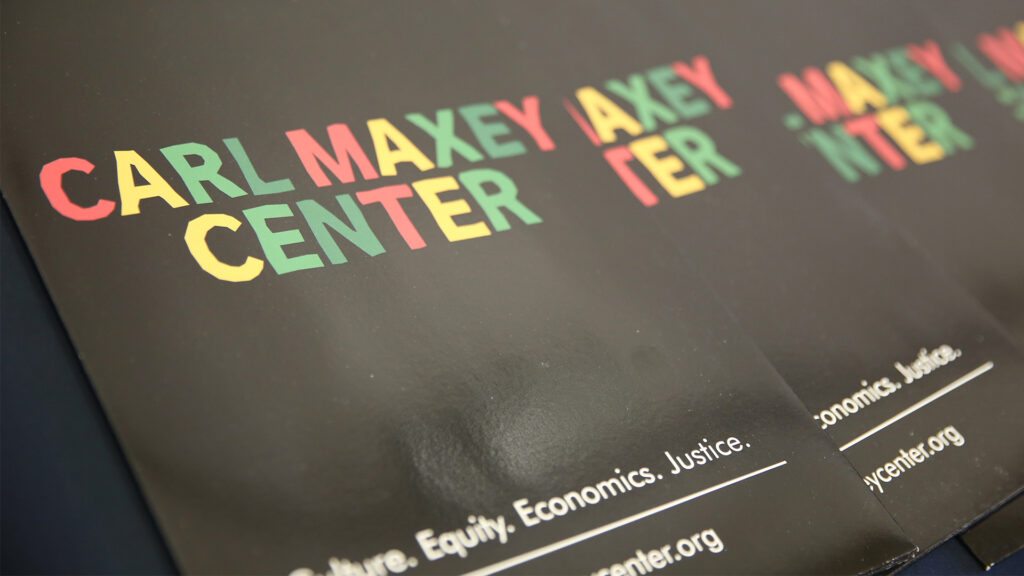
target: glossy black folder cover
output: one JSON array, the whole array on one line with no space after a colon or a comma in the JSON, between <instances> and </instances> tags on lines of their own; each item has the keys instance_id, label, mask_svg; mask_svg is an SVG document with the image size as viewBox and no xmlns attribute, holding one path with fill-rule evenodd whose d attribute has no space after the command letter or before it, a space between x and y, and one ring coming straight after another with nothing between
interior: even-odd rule
<instances>
[{"instance_id":1,"label":"glossy black folder cover","mask_svg":"<svg viewBox=\"0 0 1024 576\"><path fill-rule=\"evenodd\" d=\"M975 136L975 148L970 153L958 154L917 186L905 186L899 176L858 189L864 198L908 232L914 242L970 292L1010 332L1019 346L1024 344L1024 195L1021 191L1020 159L1024 144L1024 86L1019 68L1007 67L1007 60L992 59L982 47L996 38L1006 39L1008 31L1021 43L1021 24L1024 20L1024 12L1018 2L998 2L979 7L955 2L938 12L917 10L929 22L948 54L950 64L960 77L965 89L940 100L950 114ZM1024 545L1024 502L1018 497L963 534L962 540L988 568ZM1003 52L1012 52L1012 41Z\"/></svg>"},{"instance_id":2,"label":"glossy black folder cover","mask_svg":"<svg viewBox=\"0 0 1024 576\"><path fill-rule=\"evenodd\" d=\"M402 4L245 4L4 3L2 189L180 567L191 573L348 573L358 564L381 573L551 573L638 570L692 573L852 573L879 569L911 549L899 530L786 386L666 240L642 227L631 197L586 195L607 187L608 175L595 169L558 105L557 95L605 70L637 65L632 42L653 27L663 39L666 60L699 50L670 32L669 21L623 19L632 8L569 4L492 5ZM484 105L459 112L509 129L488 142L496 149L518 140L529 153L424 173L403 160L395 177L316 188L284 135L303 126L326 143L325 125L346 121L366 147L363 121L474 103L507 99L526 115L526 94L537 94L555 152ZM298 214L319 214L316 203L348 216L365 254L338 235L314 238ZM397 201L413 181L418 195L403 203L405 223L387 201L359 196L366 223L354 222L356 192L376 191ZM195 190L176 176L214 163L204 145L226 161ZM229 197L230 182L278 194ZM378 159L411 148L390 131L391 150L378 150ZM432 142L403 123L401 128L432 157ZM438 186L455 213L440 227ZM185 142L187 166L169 164ZM445 238L471 232L479 237L455 244ZM373 250L369 226L385 251Z\"/></svg>"},{"instance_id":3,"label":"glossy black folder cover","mask_svg":"<svg viewBox=\"0 0 1024 576\"><path fill-rule=\"evenodd\" d=\"M949 210L930 223L924 218L912 218L907 227L928 249L931 254L978 298L1014 336L1019 344L1024 343L1024 273L1019 265L1024 259L1024 197L1020 192L1018 165L1020 151L1024 143L1024 86L1019 75L1008 75L979 49L983 34L994 35L1012 29L1018 36L1024 13L1016 2L1004 2L979 11L963 5L949 6L956 13L947 18L930 18L937 32L956 53L964 82L984 88L985 92L973 91L950 102L951 109L968 117L986 134L1004 133L988 143L983 154L968 155L958 160L952 185L940 186L938 192ZM960 537L987 568L1024 546L1024 499L1018 496ZM962 198L983 194L982 200L972 203L969 213L962 213ZM1001 114L991 111L998 104ZM951 221L949 215L964 216Z\"/></svg>"},{"instance_id":4,"label":"glossy black folder cover","mask_svg":"<svg viewBox=\"0 0 1024 576\"><path fill-rule=\"evenodd\" d=\"M973 147L920 170L911 170L857 182L849 188L907 234L911 242L976 298L1013 337L1019 349L1024 343L1024 198L1021 192L1020 159L1024 144L1024 86L1021 66L1024 13L1019 2L993 2L982 5L947 3L937 10L928 4L887 7L890 38L918 29L916 41L928 37L936 39L963 88L935 99L973 140ZM985 519L977 531L968 530L962 539L987 567L1024 545L1024 530L1020 530L1022 503L1005 505ZM868 13L855 27L877 26L878 19ZM927 22L929 29L919 28L919 22Z\"/></svg>"},{"instance_id":5,"label":"glossy black folder cover","mask_svg":"<svg viewBox=\"0 0 1024 576\"><path fill-rule=\"evenodd\" d=\"M1024 486L1024 439L1020 434L1019 408L1024 402L1024 362L1003 328L906 235L904 217L864 198L871 189L887 202L902 202L908 210L944 212L937 188L954 183L957 161L976 151L850 184L833 171L799 130L812 130L777 83L781 74L891 49L935 38L927 19L905 5L859 4L857 9L829 4L800 14L800 34L762 34L766 24L779 18L776 6L749 6L740 17L722 10L706 10L687 38L713 43L722 29L733 27L729 37L756 38L757 49L729 51L717 59L715 69L720 83L734 94L735 107L695 121L696 126L713 137L719 151L742 168L742 175L727 174L708 190L674 199L665 195L646 211L687 254L814 415L863 476L865 487L876 493L914 542L925 551L962 530ZM992 162L1000 169L989 178L1008 188L1014 183L1012 158L1002 155ZM964 197L959 215L981 230L988 223L969 208L976 199ZM1007 274L1021 274L1020 261L1006 262ZM978 140L1002 137L979 129ZM604 192L630 194L620 182L619 189ZM988 116L1003 112L993 105ZM979 248L963 245L964 254Z\"/></svg>"},{"instance_id":6,"label":"glossy black folder cover","mask_svg":"<svg viewBox=\"0 0 1024 576\"><path fill-rule=\"evenodd\" d=\"M931 25L949 55L950 64L961 77L964 89L939 99L950 115L974 136L974 149L950 158L931 171L922 186L903 186L901 175L855 187L859 194L902 227L930 256L971 292L1011 333L1019 345L1024 345L1024 208L1024 195L1021 191L1020 161L1024 140L1024 67L1002 72L999 59L993 60L980 47L991 43L992 38L1017 41L1003 50L1024 58L1024 7L1015 2L985 4L984 9L958 4L947 7L948 17L928 14Z\"/></svg>"},{"instance_id":7,"label":"glossy black folder cover","mask_svg":"<svg viewBox=\"0 0 1024 576\"><path fill-rule=\"evenodd\" d=\"M1024 497L1017 497L965 532L960 538L987 569L1007 558L1024 547Z\"/></svg>"}]
</instances>

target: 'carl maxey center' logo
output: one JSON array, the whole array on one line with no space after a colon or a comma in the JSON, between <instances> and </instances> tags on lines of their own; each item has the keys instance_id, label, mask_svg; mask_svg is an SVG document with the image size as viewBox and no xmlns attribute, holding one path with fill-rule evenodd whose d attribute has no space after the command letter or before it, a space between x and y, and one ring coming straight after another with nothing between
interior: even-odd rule
<instances>
[{"instance_id":1,"label":"'carl maxey center' logo","mask_svg":"<svg viewBox=\"0 0 1024 576\"><path fill-rule=\"evenodd\" d=\"M101 221L119 213L123 218L160 210L229 203L234 199L257 195L268 202L240 210L241 218L226 211L191 215L184 232L185 245L201 270L224 282L249 282L269 269L280 275L346 263L353 251L373 258L394 249L420 250L428 246L420 230L434 224L450 243L471 240L543 221L511 176L495 168L472 165L526 154L529 150L552 151L557 147L542 123L540 97L528 94L518 102L499 100L437 110L431 115L410 112L397 122L382 117L365 121L365 132L337 122L321 130L289 129L281 140L289 145L315 189L306 184L305 194L340 185L362 186L361 190L316 198L295 199L303 193L299 180L261 170L239 138L225 138L214 146L192 141L159 148L161 158L145 158L137 150L116 150L111 159L64 157L47 163L40 172L40 185L53 210L76 222ZM605 92L587 85L574 94L586 118L567 99L564 106L595 145L604 147L604 158L640 202L651 207L659 198L643 179L656 181L669 197L685 196L741 174L740 167L719 152L712 138L698 128L677 124L732 106L732 97L718 84L707 58L699 55L690 62L675 62L603 84ZM85 179L95 168L94 159L116 177L117 199L102 189L102 179ZM254 236L263 254L227 257L224 242L232 242L248 253ZM388 178L406 180L384 186L377 181ZM411 176L432 174L407 183Z\"/></svg>"},{"instance_id":2,"label":"'carl maxey center' logo","mask_svg":"<svg viewBox=\"0 0 1024 576\"><path fill-rule=\"evenodd\" d=\"M959 151L974 148L973 138L954 124L948 113L939 105L929 100L945 92L958 92L962 86L961 78L949 67L938 43L929 40L919 45L911 44L848 59L849 63L839 60L830 61L823 69L811 66L804 69L801 74L783 73L778 78L778 86L793 102L801 112L787 114L782 120L787 129L798 132L801 143L818 151L845 180L855 183L864 175L878 176L885 166L894 171L904 170L909 164L925 164L938 161Z\"/></svg>"},{"instance_id":3,"label":"'carl maxey center' logo","mask_svg":"<svg viewBox=\"0 0 1024 576\"><path fill-rule=\"evenodd\" d=\"M40 173L40 185L53 210L72 221L86 222L153 211L222 203L251 195L274 201L240 210L241 218L223 211L190 216L183 239L200 270L226 282L250 282L269 268L279 275L346 263L353 250L372 258L395 249L419 250L428 246L420 230L435 225L449 243L470 240L544 221L508 174L478 163L557 149L542 121L540 97L528 94L519 101L499 100L436 110L432 114L408 113L397 123L383 117L367 120L362 134L339 122L320 131L290 130L283 135L316 189L362 184L362 190L288 202L277 200L301 194L296 180L287 177L267 178L238 138L225 138L215 146L190 142L159 148L164 166L152 163L135 150L116 150L103 166L116 176L118 198L110 198L101 181L83 177L93 172L97 158L63 157L45 164ZM931 98L961 89L962 83L936 42L929 40L814 67L778 76L778 85L800 111L785 115L783 123L848 181L934 161L973 147L975 141ZM648 208L667 198L681 198L742 174L741 166L720 151L712 137L688 122L733 106L733 97L719 84L708 57L700 55L575 90L574 97L562 101L567 112L635 199ZM1018 24L1015 35L1007 29L979 36L978 48L1012 83L1024 80L1024 24ZM988 87L994 86L993 74L960 45L954 45L954 56ZM213 250L228 240L250 247L254 236L262 253L230 258ZM405 180L386 185L375 182L388 177ZM362 135L372 144L368 148L356 137Z\"/></svg>"}]
</instances>

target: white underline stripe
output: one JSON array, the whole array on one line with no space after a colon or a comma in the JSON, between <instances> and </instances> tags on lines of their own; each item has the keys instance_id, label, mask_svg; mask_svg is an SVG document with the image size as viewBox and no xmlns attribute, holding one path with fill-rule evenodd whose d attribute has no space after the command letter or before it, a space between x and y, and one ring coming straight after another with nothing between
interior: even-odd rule
<instances>
[{"instance_id":1,"label":"white underline stripe","mask_svg":"<svg viewBox=\"0 0 1024 576\"><path fill-rule=\"evenodd\" d=\"M751 478L787 464L784 460L774 464L669 502L556 542L464 574L463 576L487 576L506 569L511 568L568 547L659 513L674 507Z\"/></svg>"},{"instance_id":2,"label":"white underline stripe","mask_svg":"<svg viewBox=\"0 0 1024 576\"><path fill-rule=\"evenodd\" d=\"M930 403L990 370L994 367L994 363L989 361L976 368L970 372L919 401L911 406L840 447L840 451L844 451L854 445Z\"/></svg>"}]
</instances>

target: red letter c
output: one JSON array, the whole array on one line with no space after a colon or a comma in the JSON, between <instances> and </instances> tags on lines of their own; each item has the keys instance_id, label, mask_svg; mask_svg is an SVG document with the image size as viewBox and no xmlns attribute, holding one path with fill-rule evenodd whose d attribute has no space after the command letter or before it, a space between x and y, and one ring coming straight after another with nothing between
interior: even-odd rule
<instances>
[{"instance_id":1,"label":"red letter c","mask_svg":"<svg viewBox=\"0 0 1024 576\"><path fill-rule=\"evenodd\" d=\"M76 171L90 174L95 166L90 162L81 158L60 158L45 165L40 172L40 183L43 190L52 207L60 214L70 219L78 221L89 221L101 219L110 215L116 206L115 202L103 198L91 207L83 207L72 202L63 188L62 183L63 175L71 171Z\"/></svg>"}]
</instances>

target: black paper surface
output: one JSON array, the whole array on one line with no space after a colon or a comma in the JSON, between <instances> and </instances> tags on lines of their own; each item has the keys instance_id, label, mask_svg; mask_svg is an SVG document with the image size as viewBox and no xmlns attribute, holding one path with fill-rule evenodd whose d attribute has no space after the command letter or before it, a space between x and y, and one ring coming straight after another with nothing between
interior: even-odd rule
<instances>
[{"instance_id":1,"label":"black paper surface","mask_svg":"<svg viewBox=\"0 0 1024 576\"><path fill-rule=\"evenodd\" d=\"M397 573L620 571L628 563L670 573L864 572L882 567L911 550L901 533L789 390L668 242L646 227L630 196L595 196L609 184L557 101L577 85L648 63L653 48L664 62L701 50L673 32L684 25L680 8L611 6L597 13L590 4L340 6L331 4L14 4L4 4L3 191L176 559L189 573L352 573L352 563ZM433 146L403 115L506 99L523 110L527 94L539 94L543 124L557 150L504 121L510 132L490 139L494 157L518 140L528 153L472 163L456 156L453 166L422 175L409 162L377 181L315 187L284 133L303 128L325 143L327 125L345 121L368 150L366 120L387 117L432 158ZM419 240L379 203L363 202L362 251L341 240L344 263L306 228L300 242L272 234L302 228L301 199L344 210L357 193L447 175L459 176L462 191L473 177L488 176L486 196L515 188L519 203L481 216L478 196L446 191L448 207L471 206L441 230L418 197L402 202ZM195 142L214 151L229 182L278 192L230 197L223 179L190 188L175 172L215 162L193 145L175 170L166 147ZM209 229L206 260L186 229L211 213L229 216ZM261 274L247 282L223 282L198 264L238 279L257 256L265 262ZM444 233L481 233L480 223L489 234L451 244ZM385 251L368 256L367 225ZM460 122L486 108L460 111L459 136L475 142ZM142 198L134 215L124 190ZM254 167L237 161L239 145ZM255 220L270 227L257 239Z\"/></svg>"},{"instance_id":2,"label":"black paper surface","mask_svg":"<svg viewBox=\"0 0 1024 576\"><path fill-rule=\"evenodd\" d=\"M1019 262L1024 261L1024 209L1016 166L1024 140L1024 89L1021 85L1021 12L1018 3L988 3L982 9L954 2L934 11L931 6L917 6L886 20L895 37L921 19L930 25L915 42L926 36L937 40L962 88L934 99L974 142L970 148L919 170L910 169L876 178L865 178L851 185L852 190L909 235L910 241L955 278L1015 337L1018 347L1024 339L1024 279ZM1007 521L999 521L997 511L979 536L964 539L977 545L984 539L997 539L989 545L994 549L1014 549L1024 544L1024 533L1012 528L1012 512L1007 512ZM869 13L853 28L880 27Z\"/></svg>"},{"instance_id":3,"label":"black paper surface","mask_svg":"<svg viewBox=\"0 0 1024 576\"><path fill-rule=\"evenodd\" d=\"M1005 505L961 535L961 539L978 559L987 569L1008 557L1022 548L1022 539L1021 535L1024 530L1024 500L1018 497Z\"/></svg>"},{"instance_id":4,"label":"black paper surface","mask_svg":"<svg viewBox=\"0 0 1024 576\"><path fill-rule=\"evenodd\" d=\"M931 18L933 27L950 54L951 63L962 78L964 89L941 99L951 114L975 135L976 149L953 158L921 187L910 187L902 194L888 194L885 187L868 186L859 192L900 224L928 253L970 291L1011 333L1020 345L1024 340L1024 274L1016 264L1024 260L1024 197L1020 192L1020 177L1017 164L1024 141L1024 70L1007 67L1006 55L1019 57L1024 53L1014 49L1013 43L996 44L1001 50L993 52L993 39L1020 41L1024 13L1016 3L996 3L980 11L952 4L949 18Z\"/></svg>"},{"instance_id":5,"label":"black paper surface","mask_svg":"<svg viewBox=\"0 0 1024 576\"><path fill-rule=\"evenodd\" d=\"M749 7L742 17L710 9L701 15L702 26L687 36L711 46L726 28L742 38L756 38L757 50L723 52L714 62L720 83L735 96L735 104L698 120L695 125L713 138L718 150L743 171L717 166L714 187L674 199L650 175L640 175L661 197L647 210L735 312L743 325L912 539L924 551L949 538L1021 488L1024 471L1016 407L1022 404L1022 356L1005 332L906 232L910 219L932 227L931 213L972 223L944 239L965 255L981 252L978 259L1003 262L1004 277L1020 275L1019 261L1005 256L1021 247L1007 231L1015 212L1003 212L1003 225L995 225L977 210L992 210L993 185L958 195L958 161L971 155L987 157L986 165L1000 167L987 178L1006 189L1012 184L1010 148L998 148L1005 135L975 128L978 148L919 166L911 163L891 172L877 157L872 164L878 175L847 183L816 151L811 142L813 127L778 84L783 73L804 74L804 68L864 56L890 62L887 50L896 49L901 59L886 70L909 66L904 46L935 38L926 10L944 20L940 6L877 5L815 9L791 17L800 27L791 34L763 34L763 25L780 19L775 7ZM995 254L972 244L972 228L987 229L989 238L1001 237L1009 243ZM924 362L926 374L909 377L895 365L908 366ZM952 430L964 449L951 451L940 437ZM996 150L987 156L982 147L982 139L995 140ZM929 99L916 95L910 101L946 102L946 95ZM937 80L918 70L933 88L942 89ZM949 357L933 364L926 358L944 355ZM873 386L879 394L863 396ZM630 194L621 182L619 193Z\"/></svg>"},{"instance_id":6,"label":"black paper surface","mask_svg":"<svg viewBox=\"0 0 1024 576\"><path fill-rule=\"evenodd\" d=\"M993 51L993 39L1018 38L1022 13L1016 3L993 3L980 10L953 3L942 17L923 10L950 55L950 63L961 77L966 89L942 99L952 116L963 121L965 128L977 134L975 151L955 157L921 186L903 187L897 195L885 187L866 186L865 197L902 226L928 254L959 281L1009 330L1019 344L1024 341L1024 275L1016 264L1024 259L1024 198L1020 193L1019 176L1015 169L1024 138L1024 89L1020 72L1005 55L1019 55L1011 44L997 45L1005 49ZM1012 510L1024 506L1016 503L996 511L977 528L966 531L964 540L987 567L1024 545L1024 530L1020 529L1020 513Z\"/></svg>"}]
</instances>

